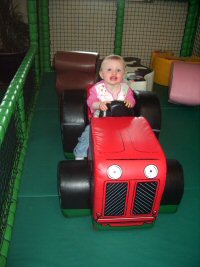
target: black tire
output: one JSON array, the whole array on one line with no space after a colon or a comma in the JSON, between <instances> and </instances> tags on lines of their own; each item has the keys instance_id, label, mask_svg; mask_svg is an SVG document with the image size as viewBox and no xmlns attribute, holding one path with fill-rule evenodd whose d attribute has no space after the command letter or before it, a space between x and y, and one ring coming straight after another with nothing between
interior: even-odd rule
<instances>
[{"instance_id":1,"label":"black tire","mask_svg":"<svg viewBox=\"0 0 200 267\"><path fill-rule=\"evenodd\" d=\"M63 91L60 100L60 118L61 132L63 147L64 152L67 153L72 153L74 148L78 141L78 139L88 123L87 113L86 98L86 91L84 90L65 90L67 91Z\"/></svg>"},{"instance_id":2,"label":"black tire","mask_svg":"<svg viewBox=\"0 0 200 267\"><path fill-rule=\"evenodd\" d=\"M60 205L61 209L91 209L91 197L90 174L90 166L88 161L84 160L77 161L71 160L67 160L59 162L58 167L58 192L60 200Z\"/></svg>"},{"instance_id":3,"label":"black tire","mask_svg":"<svg viewBox=\"0 0 200 267\"><path fill-rule=\"evenodd\" d=\"M159 138L160 131L161 127L161 110L159 98L157 96L154 92L144 91L135 91L135 94L136 104L134 108L135 116L141 116L146 118L154 132L157 138Z\"/></svg>"},{"instance_id":4,"label":"black tire","mask_svg":"<svg viewBox=\"0 0 200 267\"><path fill-rule=\"evenodd\" d=\"M177 160L171 159L167 159L167 175L165 188L161 202L161 205L179 205L179 204L181 201L183 195L184 189L184 178L183 169L181 165Z\"/></svg>"}]
</instances>

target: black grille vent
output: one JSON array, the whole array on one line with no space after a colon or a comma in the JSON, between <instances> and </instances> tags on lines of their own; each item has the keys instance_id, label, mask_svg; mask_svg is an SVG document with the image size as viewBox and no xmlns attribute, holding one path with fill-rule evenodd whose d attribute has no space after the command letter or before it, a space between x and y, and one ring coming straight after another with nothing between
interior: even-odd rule
<instances>
[{"instance_id":1,"label":"black grille vent","mask_svg":"<svg viewBox=\"0 0 200 267\"><path fill-rule=\"evenodd\" d=\"M133 212L134 215L141 214L146 214L151 213L155 197L158 184L158 182L139 182L137 185L136 192L136 196L135 196Z\"/></svg>"},{"instance_id":2,"label":"black grille vent","mask_svg":"<svg viewBox=\"0 0 200 267\"><path fill-rule=\"evenodd\" d=\"M104 216L115 216L124 215L125 209L126 199L128 184L126 183L107 183L106 186L106 196L105 207Z\"/></svg>"}]
</instances>

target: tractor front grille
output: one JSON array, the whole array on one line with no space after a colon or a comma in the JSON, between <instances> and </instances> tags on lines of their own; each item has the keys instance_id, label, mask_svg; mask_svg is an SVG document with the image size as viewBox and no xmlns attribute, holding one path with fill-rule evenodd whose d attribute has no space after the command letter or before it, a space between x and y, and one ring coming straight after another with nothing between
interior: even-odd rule
<instances>
[{"instance_id":1,"label":"tractor front grille","mask_svg":"<svg viewBox=\"0 0 200 267\"><path fill-rule=\"evenodd\" d=\"M136 195L134 201L133 215L143 214L147 214L151 213L153 206L157 188L158 184L158 182L139 182L138 184L137 182Z\"/></svg>"},{"instance_id":2,"label":"tractor front grille","mask_svg":"<svg viewBox=\"0 0 200 267\"><path fill-rule=\"evenodd\" d=\"M127 198L128 196L132 197L135 195L134 199L133 200L133 208L131 212L132 214L133 215L148 214L152 212L152 210L154 203L157 189L158 185L158 182L154 181L152 182L140 182L136 183L136 188L135 186L136 193L132 192L128 192L128 184L127 182L123 182L117 183L118 182L111 183L107 183L106 186L105 207L104 212L104 216L124 216L126 211L126 206Z\"/></svg>"},{"instance_id":3,"label":"tractor front grille","mask_svg":"<svg viewBox=\"0 0 200 267\"><path fill-rule=\"evenodd\" d=\"M120 216L124 215L125 211L126 198L128 186L128 183L123 182L121 183L107 183L106 186L106 200L105 207L104 216Z\"/></svg>"}]
</instances>

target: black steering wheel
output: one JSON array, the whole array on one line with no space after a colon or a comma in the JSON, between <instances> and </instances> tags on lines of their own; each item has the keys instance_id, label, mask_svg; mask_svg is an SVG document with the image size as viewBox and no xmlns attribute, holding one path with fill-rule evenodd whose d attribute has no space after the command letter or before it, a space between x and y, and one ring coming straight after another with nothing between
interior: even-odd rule
<instances>
[{"instance_id":1,"label":"black steering wheel","mask_svg":"<svg viewBox=\"0 0 200 267\"><path fill-rule=\"evenodd\" d=\"M107 105L108 109L105 111L100 111L99 117L123 117L127 116L131 117L134 116L134 110L135 109L126 107L124 101L120 101L116 100L115 101L111 101L111 103L107 103Z\"/></svg>"}]
</instances>

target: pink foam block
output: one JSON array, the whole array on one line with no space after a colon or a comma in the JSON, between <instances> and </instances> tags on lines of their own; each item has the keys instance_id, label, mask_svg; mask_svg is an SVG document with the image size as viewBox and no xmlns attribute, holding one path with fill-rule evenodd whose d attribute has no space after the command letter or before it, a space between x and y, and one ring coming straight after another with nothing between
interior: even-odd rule
<instances>
[{"instance_id":1,"label":"pink foam block","mask_svg":"<svg viewBox=\"0 0 200 267\"><path fill-rule=\"evenodd\" d=\"M171 76L171 80L169 96L169 101L174 103L188 105L200 105L200 64L198 64L178 61L173 63L172 73Z\"/></svg>"}]
</instances>

